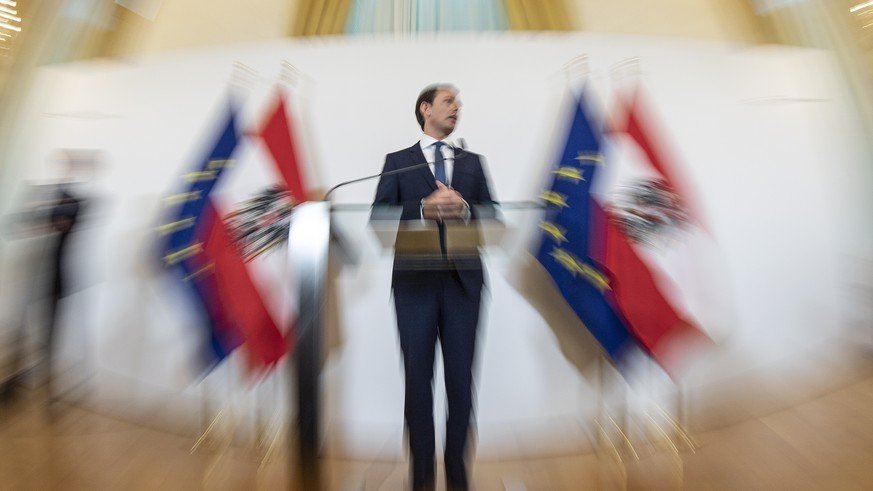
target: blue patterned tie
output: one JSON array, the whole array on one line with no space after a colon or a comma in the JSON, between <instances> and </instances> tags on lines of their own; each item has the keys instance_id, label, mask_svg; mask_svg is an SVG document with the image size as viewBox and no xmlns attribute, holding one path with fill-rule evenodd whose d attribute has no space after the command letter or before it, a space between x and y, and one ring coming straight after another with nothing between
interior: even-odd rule
<instances>
[{"instance_id":1,"label":"blue patterned tie","mask_svg":"<svg viewBox=\"0 0 873 491\"><path fill-rule=\"evenodd\" d=\"M434 164L434 175L436 180L448 186L447 182L445 168L445 163L441 148L445 143L439 141L434 144L435 151ZM444 259L446 256L445 229L443 223L439 222L438 226L440 245L441 255Z\"/></svg>"},{"instance_id":2,"label":"blue patterned tie","mask_svg":"<svg viewBox=\"0 0 873 491\"><path fill-rule=\"evenodd\" d=\"M435 149L434 166L434 173L436 180L441 182L446 185L448 185L446 175L444 158L440 148L445 144L439 141L434 144Z\"/></svg>"}]
</instances>

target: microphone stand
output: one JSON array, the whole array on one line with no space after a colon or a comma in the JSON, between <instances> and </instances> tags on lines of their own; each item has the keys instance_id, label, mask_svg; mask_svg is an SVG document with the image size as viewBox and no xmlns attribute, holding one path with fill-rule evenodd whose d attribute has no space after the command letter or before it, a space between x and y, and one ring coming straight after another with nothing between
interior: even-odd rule
<instances>
[{"instance_id":1,"label":"microphone stand","mask_svg":"<svg viewBox=\"0 0 873 491\"><path fill-rule=\"evenodd\" d=\"M403 173L409 171L415 170L433 164L433 162L424 162L412 166L376 174L351 180L342 182L334 186L327 191L322 200L323 201L328 201L331 194L337 189L344 186L380 177Z\"/></svg>"},{"instance_id":2,"label":"microphone stand","mask_svg":"<svg viewBox=\"0 0 873 491\"><path fill-rule=\"evenodd\" d=\"M429 165L436 164L432 161L418 163L411 166L384 172L339 183L328 190L321 201L329 201L330 195L337 189L344 186L372 179L413 171ZM458 146L451 146L455 153L452 160L457 161L457 159L468 154L464 139L458 139Z\"/></svg>"}]
</instances>

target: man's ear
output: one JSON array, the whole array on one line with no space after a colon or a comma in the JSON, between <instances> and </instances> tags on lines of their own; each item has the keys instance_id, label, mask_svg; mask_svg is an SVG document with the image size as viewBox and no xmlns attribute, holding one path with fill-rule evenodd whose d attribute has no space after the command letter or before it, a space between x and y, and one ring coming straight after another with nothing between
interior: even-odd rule
<instances>
[{"instance_id":1,"label":"man's ear","mask_svg":"<svg viewBox=\"0 0 873 491\"><path fill-rule=\"evenodd\" d=\"M426 101L422 101L419 107L419 111L423 118L426 114L426 110L432 105Z\"/></svg>"}]
</instances>

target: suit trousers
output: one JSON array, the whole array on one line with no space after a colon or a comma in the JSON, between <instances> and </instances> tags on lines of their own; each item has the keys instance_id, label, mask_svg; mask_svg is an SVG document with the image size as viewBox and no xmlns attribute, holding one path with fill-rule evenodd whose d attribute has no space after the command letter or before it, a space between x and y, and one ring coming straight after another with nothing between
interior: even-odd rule
<instances>
[{"instance_id":1,"label":"suit trousers","mask_svg":"<svg viewBox=\"0 0 873 491\"><path fill-rule=\"evenodd\" d=\"M405 419L411 458L412 489L426 489L434 483L435 451L435 433L433 417L433 378L436 342L440 342L443 359L448 408L444 454L447 482L452 488L467 489L468 479L465 458L473 403L472 374L481 298L481 288L471 291L462 284L457 271L449 269L426 272L427 281L407 282L396 282L393 286L399 336L405 371Z\"/></svg>"}]
</instances>

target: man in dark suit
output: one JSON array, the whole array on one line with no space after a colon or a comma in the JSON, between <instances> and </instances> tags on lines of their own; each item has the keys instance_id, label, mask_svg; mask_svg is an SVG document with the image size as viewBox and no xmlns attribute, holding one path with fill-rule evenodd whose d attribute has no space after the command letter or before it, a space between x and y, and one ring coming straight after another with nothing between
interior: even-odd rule
<instances>
[{"instance_id":1,"label":"man in dark suit","mask_svg":"<svg viewBox=\"0 0 873 491\"><path fill-rule=\"evenodd\" d=\"M443 141L454 131L458 120L460 105L456 89L449 85L433 85L424 89L416 101L415 114L423 133L421 140L410 147L387 155L383 173L430 162L429 166L381 177L373 206L386 205L402 206L402 221L434 220L439 226L440 254L425 260L396 255L392 283L399 335L405 370L405 418L411 457L412 489L434 489L435 447L433 409L433 372L436 342L440 342L444 362L448 409L444 458L448 489L469 489L465 457L473 402L472 373L481 296L484 279L479 254L461 258L447 256L445 246L445 222L465 223L477 219L477 206L493 204L488 182L479 155L455 149Z\"/></svg>"}]
</instances>

